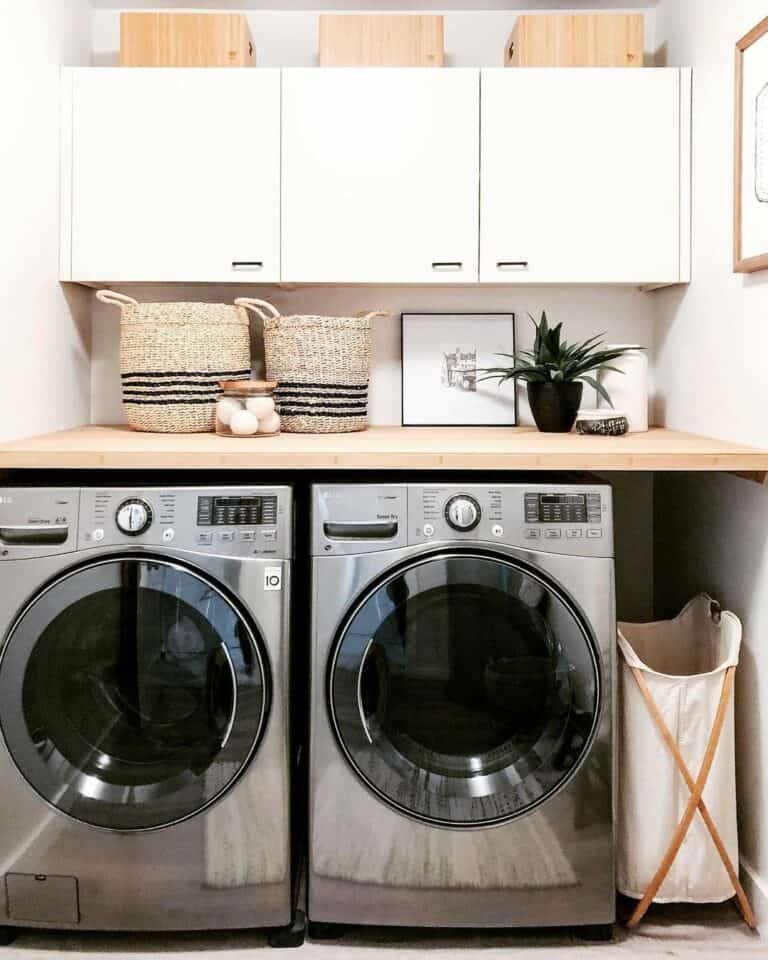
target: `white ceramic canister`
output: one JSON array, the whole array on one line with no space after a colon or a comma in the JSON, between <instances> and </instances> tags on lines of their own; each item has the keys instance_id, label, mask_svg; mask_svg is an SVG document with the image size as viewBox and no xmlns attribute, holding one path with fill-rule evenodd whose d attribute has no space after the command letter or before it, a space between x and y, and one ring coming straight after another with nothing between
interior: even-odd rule
<instances>
[{"instance_id":1,"label":"white ceramic canister","mask_svg":"<svg viewBox=\"0 0 768 960\"><path fill-rule=\"evenodd\" d=\"M647 351L639 346L630 344L606 344L603 349L609 350L624 349L628 351L609 365L622 372L607 370L601 373L599 379L609 394L615 410L620 410L628 419L628 432L643 432L648 430L648 402L649 396ZM604 398L598 396L598 405L600 409L611 410L610 406Z\"/></svg>"}]
</instances>

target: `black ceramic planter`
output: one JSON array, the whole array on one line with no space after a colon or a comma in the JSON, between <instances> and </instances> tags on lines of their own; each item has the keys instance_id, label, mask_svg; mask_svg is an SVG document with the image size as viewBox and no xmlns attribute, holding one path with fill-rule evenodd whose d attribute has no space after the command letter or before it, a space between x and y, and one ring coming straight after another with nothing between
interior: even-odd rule
<instances>
[{"instance_id":1,"label":"black ceramic planter","mask_svg":"<svg viewBox=\"0 0 768 960\"><path fill-rule=\"evenodd\" d=\"M556 383L552 382L527 382L527 394L532 414L537 427L542 432L569 432L574 425L582 398L583 384L579 382Z\"/></svg>"}]
</instances>

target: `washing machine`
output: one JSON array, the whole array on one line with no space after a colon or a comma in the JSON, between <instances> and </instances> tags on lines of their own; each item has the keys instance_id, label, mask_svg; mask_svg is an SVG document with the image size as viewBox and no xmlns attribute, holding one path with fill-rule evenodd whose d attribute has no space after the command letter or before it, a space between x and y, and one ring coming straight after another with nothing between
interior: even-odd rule
<instances>
[{"instance_id":1,"label":"washing machine","mask_svg":"<svg viewBox=\"0 0 768 960\"><path fill-rule=\"evenodd\" d=\"M310 746L310 822L308 907L311 933L332 935L339 924L501 928L575 925L599 939L609 935L615 917L613 815L613 689L615 618L611 488L596 478L585 476L557 481L492 484L403 484L317 485L312 494L313 603Z\"/></svg>"},{"instance_id":2,"label":"washing machine","mask_svg":"<svg viewBox=\"0 0 768 960\"><path fill-rule=\"evenodd\" d=\"M4 935L8 940L17 927L144 931L271 927L286 932L293 921L289 812L288 648L292 534L292 491L288 486L118 489L108 487L0 489L0 869Z\"/></svg>"}]
</instances>

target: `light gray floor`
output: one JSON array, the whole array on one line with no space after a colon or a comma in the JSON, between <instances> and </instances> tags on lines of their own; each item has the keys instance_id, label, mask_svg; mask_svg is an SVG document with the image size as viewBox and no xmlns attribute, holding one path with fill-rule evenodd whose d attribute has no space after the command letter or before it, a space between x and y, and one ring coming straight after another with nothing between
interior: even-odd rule
<instances>
[{"instance_id":1,"label":"light gray floor","mask_svg":"<svg viewBox=\"0 0 768 960\"><path fill-rule=\"evenodd\" d=\"M425 960L491 960L526 957L530 960L559 960L570 955L576 960L626 960L631 957L646 960L733 958L768 958L768 944L746 929L731 904L711 906L654 906L640 928L631 935L619 927L614 944L585 945L569 937L526 934L457 934L372 930L349 934L341 941L307 942L301 949L271 956L309 960ZM266 938L259 934L114 935L45 933L24 933L11 947L0 949L1 960L53 960L54 954L66 954L68 960L92 960L101 955L121 960L152 960L156 958L179 960L241 960L267 954Z\"/></svg>"}]
</instances>

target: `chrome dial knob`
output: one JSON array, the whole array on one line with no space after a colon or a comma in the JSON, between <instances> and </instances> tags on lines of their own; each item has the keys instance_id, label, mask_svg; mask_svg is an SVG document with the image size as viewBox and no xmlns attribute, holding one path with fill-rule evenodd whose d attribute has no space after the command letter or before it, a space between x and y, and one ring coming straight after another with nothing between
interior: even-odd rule
<instances>
[{"instance_id":1,"label":"chrome dial knob","mask_svg":"<svg viewBox=\"0 0 768 960\"><path fill-rule=\"evenodd\" d=\"M116 515L116 523L119 530L129 536L138 536L149 528L153 519L152 509L148 503L140 499L129 499L119 505Z\"/></svg>"},{"instance_id":2,"label":"chrome dial knob","mask_svg":"<svg viewBox=\"0 0 768 960\"><path fill-rule=\"evenodd\" d=\"M455 530L464 532L473 530L479 523L481 516L481 510L477 500L467 495L458 495L449 500L445 508L445 516L449 526Z\"/></svg>"}]
</instances>

